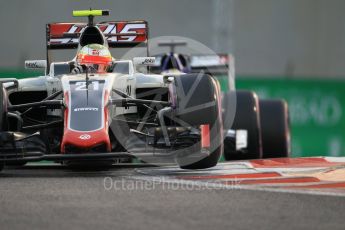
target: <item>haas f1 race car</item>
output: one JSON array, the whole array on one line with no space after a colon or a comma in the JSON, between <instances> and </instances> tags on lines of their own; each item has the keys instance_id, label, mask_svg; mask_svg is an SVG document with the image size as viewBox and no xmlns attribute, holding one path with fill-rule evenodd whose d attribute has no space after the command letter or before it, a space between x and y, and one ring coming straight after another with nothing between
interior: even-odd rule
<instances>
[{"instance_id":1,"label":"haas f1 race car","mask_svg":"<svg viewBox=\"0 0 345 230\"><path fill-rule=\"evenodd\" d=\"M69 164L112 164L121 160L127 161L133 158L152 163L171 162L177 163L181 168L192 169L208 168L215 166L224 152L226 160L255 158L268 157L283 157L289 154L288 122L286 104L280 101L261 101L251 92L230 92L222 96L219 83L216 77L209 71L171 73L164 71L154 74L150 69L157 69L156 57L134 57L129 60L118 60L112 57L108 49L143 47L148 50L148 26L146 21L114 21L94 23L94 17L108 15L109 11L95 10L73 11L74 16L88 17L88 23L57 23L47 24L47 60L25 61L26 68L45 68L46 72L45 76L18 80L8 78L0 80L0 169L5 165L22 165L28 162L46 160ZM55 62L51 60L51 50L77 49L77 55L70 62ZM259 107L262 113L259 117ZM145 71L138 71L139 67Z\"/></svg>"}]
</instances>

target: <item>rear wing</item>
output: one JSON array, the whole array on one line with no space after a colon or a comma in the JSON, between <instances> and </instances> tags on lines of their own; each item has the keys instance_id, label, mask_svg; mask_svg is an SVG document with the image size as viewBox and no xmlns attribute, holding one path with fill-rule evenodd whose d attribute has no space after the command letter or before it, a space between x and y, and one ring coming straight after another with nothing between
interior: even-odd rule
<instances>
[{"instance_id":1,"label":"rear wing","mask_svg":"<svg viewBox=\"0 0 345 230\"><path fill-rule=\"evenodd\" d=\"M228 74L228 69L230 65L229 62L231 58L232 60L232 56L227 54L223 54L211 55L203 54L201 55L191 55L190 60L190 65L193 72L197 72L200 70L206 70L214 74Z\"/></svg>"},{"instance_id":2,"label":"rear wing","mask_svg":"<svg viewBox=\"0 0 345 230\"><path fill-rule=\"evenodd\" d=\"M109 48L126 47L134 47L140 45L147 46L148 38L148 26L146 21L111 21L95 24L103 33L108 42ZM87 27L87 23L52 23L46 25L46 40L47 50L56 49L74 49L78 48L79 42L79 38L84 29Z\"/></svg>"},{"instance_id":3,"label":"rear wing","mask_svg":"<svg viewBox=\"0 0 345 230\"><path fill-rule=\"evenodd\" d=\"M217 75L224 74L224 75L228 74L228 72L229 68L233 68L232 65L233 59L232 55L228 54L202 54L184 55L180 54L180 56L184 56L185 61L186 60L187 64L192 72L199 72L202 70L205 72L213 74L219 74ZM152 69L150 69L154 72L159 73L162 71L161 67L162 63L162 59L163 55L156 55L155 58L155 62Z\"/></svg>"},{"instance_id":4,"label":"rear wing","mask_svg":"<svg viewBox=\"0 0 345 230\"><path fill-rule=\"evenodd\" d=\"M230 54L221 54L211 55L204 54L200 55L192 55L190 61L192 71L197 73L202 70L216 77L221 81L226 80L227 82L227 88L230 90L235 90L235 68L234 57Z\"/></svg>"},{"instance_id":5,"label":"rear wing","mask_svg":"<svg viewBox=\"0 0 345 230\"><path fill-rule=\"evenodd\" d=\"M95 25L97 27L101 30L108 44L109 48L123 48L142 47L146 48L146 56L149 56L148 49L148 39L149 31L147 22L143 20L139 20L135 21L114 21L102 22ZM50 52L53 50L58 50L77 49L79 45L79 39L84 29L89 25L86 23L51 23L46 25L46 53L47 63L46 74L49 73L51 61L51 56Z\"/></svg>"},{"instance_id":6,"label":"rear wing","mask_svg":"<svg viewBox=\"0 0 345 230\"><path fill-rule=\"evenodd\" d=\"M234 57L230 54L193 54L191 55L183 55L187 63L185 64L190 68L188 68L190 72L194 73L198 73L202 72L208 74L210 74L217 78L218 80L223 81L223 80L227 82L227 88L231 90L235 89L235 74ZM163 55L155 55L155 62L151 69L152 73L158 73L158 74L162 72L162 59ZM172 43L175 45L176 43Z\"/></svg>"}]
</instances>

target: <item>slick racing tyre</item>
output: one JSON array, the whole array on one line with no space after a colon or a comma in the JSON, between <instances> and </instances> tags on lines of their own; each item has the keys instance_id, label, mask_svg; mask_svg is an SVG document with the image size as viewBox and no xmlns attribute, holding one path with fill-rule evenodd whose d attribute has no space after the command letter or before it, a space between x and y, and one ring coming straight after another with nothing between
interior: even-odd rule
<instances>
[{"instance_id":1,"label":"slick racing tyre","mask_svg":"<svg viewBox=\"0 0 345 230\"><path fill-rule=\"evenodd\" d=\"M7 107L7 99L6 95L5 90L2 83L0 83L0 132L8 130L7 129L7 117L6 113ZM0 171L3 169L4 165L4 163L2 162L0 162Z\"/></svg>"},{"instance_id":2,"label":"slick racing tyre","mask_svg":"<svg viewBox=\"0 0 345 230\"><path fill-rule=\"evenodd\" d=\"M222 114L223 126L224 130L227 130L231 129L234 121L236 105L236 92L234 91L229 91L231 92L224 93L222 97Z\"/></svg>"},{"instance_id":3,"label":"slick racing tyre","mask_svg":"<svg viewBox=\"0 0 345 230\"><path fill-rule=\"evenodd\" d=\"M287 103L283 100L259 100L260 110L261 131L262 139L263 154L263 158L270 158L289 157L291 152L290 143L290 137L289 116L288 107Z\"/></svg>"},{"instance_id":4,"label":"slick racing tyre","mask_svg":"<svg viewBox=\"0 0 345 230\"><path fill-rule=\"evenodd\" d=\"M224 144L224 156L225 160L234 160L253 159L257 159L262 158L262 152L260 124L260 120L259 105L257 96L254 92L246 91L236 91L224 95L223 100L227 100L233 96L233 94L236 94L236 110L235 115L231 129L234 130L247 130L248 136L247 144L247 148L242 151L236 151L235 148L234 143L229 140L225 137ZM229 103L223 103L224 109L227 110L233 110L234 108L229 106ZM224 118L226 123L226 115Z\"/></svg>"},{"instance_id":5,"label":"slick racing tyre","mask_svg":"<svg viewBox=\"0 0 345 230\"><path fill-rule=\"evenodd\" d=\"M187 74L175 77L174 83L176 111L175 116L178 121L184 126L191 126L200 130L201 141L193 146L194 147L187 150L187 154L177 156L176 160L179 166L184 169L196 169L209 168L216 165L223 151L223 147L222 134L223 130L220 106L220 87L218 82L209 75L203 74ZM207 153L202 154L207 147Z\"/></svg>"}]
</instances>

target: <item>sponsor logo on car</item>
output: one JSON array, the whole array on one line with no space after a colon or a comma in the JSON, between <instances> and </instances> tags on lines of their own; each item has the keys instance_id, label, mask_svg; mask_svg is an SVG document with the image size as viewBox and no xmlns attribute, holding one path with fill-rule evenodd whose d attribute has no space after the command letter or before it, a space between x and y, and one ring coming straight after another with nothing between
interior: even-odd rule
<instances>
[{"instance_id":1,"label":"sponsor logo on car","mask_svg":"<svg viewBox=\"0 0 345 230\"><path fill-rule=\"evenodd\" d=\"M89 111L93 111L97 112L99 109L98 108L88 107L86 108L76 108L75 107L74 112Z\"/></svg>"},{"instance_id":2,"label":"sponsor logo on car","mask_svg":"<svg viewBox=\"0 0 345 230\"><path fill-rule=\"evenodd\" d=\"M82 140L89 140L91 137L92 136L87 134L83 134L78 137Z\"/></svg>"},{"instance_id":3,"label":"sponsor logo on car","mask_svg":"<svg viewBox=\"0 0 345 230\"><path fill-rule=\"evenodd\" d=\"M106 37L108 42L143 42L147 39L146 32L146 24L141 22L110 22L106 24L98 24L96 25L103 33ZM51 29L50 33L56 37L49 40L50 44L67 44L78 43L79 38L70 38L66 37L60 38L60 36L64 34L69 35L78 34L82 34L86 28L86 24L72 23L52 23L50 29Z\"/></svg>"}]
</instances>

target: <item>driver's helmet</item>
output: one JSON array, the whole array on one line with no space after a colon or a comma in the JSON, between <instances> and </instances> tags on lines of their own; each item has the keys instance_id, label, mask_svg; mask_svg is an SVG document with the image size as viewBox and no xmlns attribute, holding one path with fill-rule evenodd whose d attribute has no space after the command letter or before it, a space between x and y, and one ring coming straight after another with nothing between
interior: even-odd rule
<instances>
[{"instance_id":1,"label":"driver's helmet","mask_svg":"<svg viewBox=\"0 0 345 230\"><path fill-rule=\"evenodd\" d=\"M77 55L76 60L77 64L80 65L86 65L92 72L103 73L107 72L108 68L110 67L112 63L112 59L111 54L107 47L104 46L99 44L90 44L81 48Z\"/></svg>"}]
</instances>

